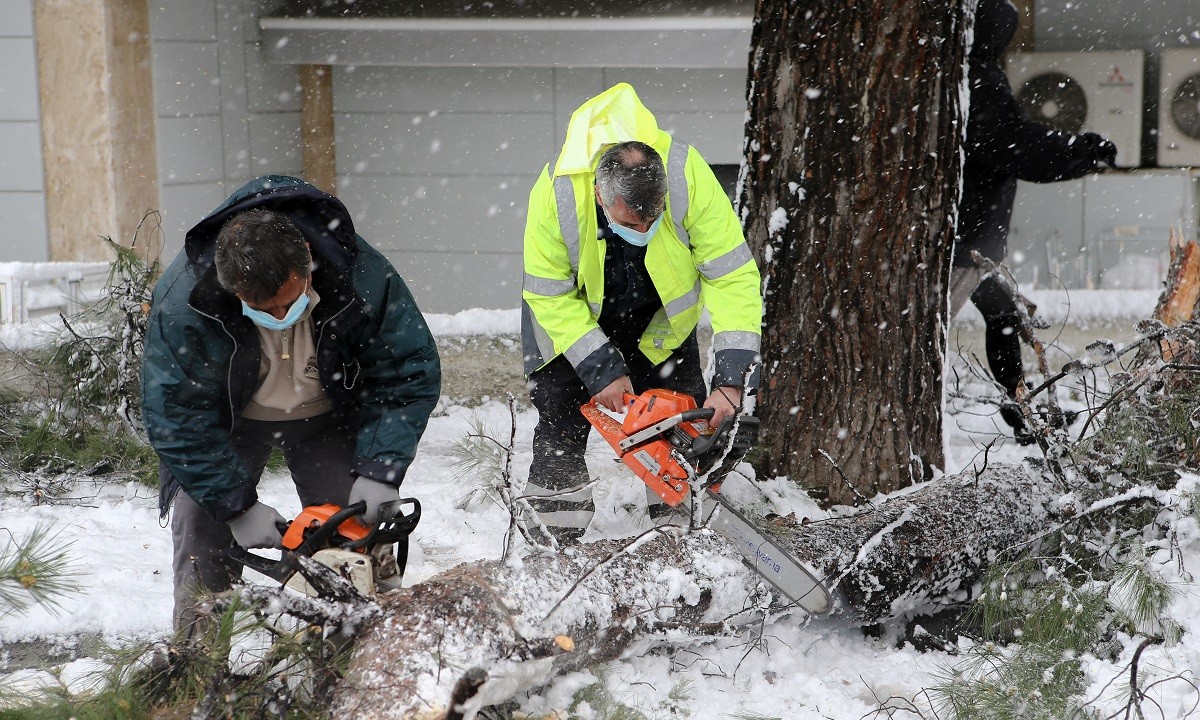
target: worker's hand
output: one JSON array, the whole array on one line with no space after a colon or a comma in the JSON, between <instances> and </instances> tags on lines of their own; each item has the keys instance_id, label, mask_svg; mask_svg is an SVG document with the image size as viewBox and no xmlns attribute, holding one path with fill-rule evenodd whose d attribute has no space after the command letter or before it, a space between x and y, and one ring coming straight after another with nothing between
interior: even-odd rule
<instances>
[{"instance_id":1,"label":"worker's hand","mask_svg":"<svg viewBox=\"0 0 1200 720\"><path fill-rule=\"evenodd\" d=\"M247 510L227 523L236 543L243 548L280 548L282 544L282 534L279 527L286 524L285 518L274 508L261 502L257 502Z\"/></svg>"},{"instance_id":2,"label":"worker's hand","mask_svg":"<svg viewBox=\"0 0 1200 720\"><path fill-rule=\"evenodd\" d=\"M727 418L735 415L741 403L742 388L733 386L717 386L704 403L703 407L714 409L714 415L708 422L710 426L715 429Z\"/></svg>"},{"instance_id":3,"label":"worker's hand","mask_svg":"<svg viewBox=\"0 0 1200 720\"><path fill-rule=\"evenodd\" d=\"M1094 133L1085 133L1083 137L1091 146L1096 155L1097 162L1106 164L1110 167L1116 168L1116 160L1118 149L1114 143L1098 134Z\"/></svg>"},{"instance_id":4,"label":"worker's hand","mask_svg":"<svg viewBox=\"0 0 1200 720\"><path fill-rule=\"evenodd\" d=\"M622 413L627 411L623 395L633 393L633 388L629 377L623 375L612 382L592 398L596 404L616 413Z\"/></svg>"},{"instance_id":5,"label":"worker's hand","mask_svg":"<svg viewBox=\"0 0 1200 720\"><path fill-rule=\"evenodd\" d=\"M352 505L360 501L366 502L366 508L362 514L365 524L373 525L379 521L380 504L399 499L399 488L395 485L360 476L353 485L349 497L349 504Z\"/></svg>"}]
</instances>

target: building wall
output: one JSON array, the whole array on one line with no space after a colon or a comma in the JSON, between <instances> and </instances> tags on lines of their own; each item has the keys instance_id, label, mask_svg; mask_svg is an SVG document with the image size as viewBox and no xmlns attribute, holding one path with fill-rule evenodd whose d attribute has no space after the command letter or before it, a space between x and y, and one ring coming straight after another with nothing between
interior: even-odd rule
<instances>
[{"instance_id":1,"label":"building wall","mask_svg":"<svg viewBox=\"0 0 1200 720\"><path fill-rule=\"evenodd\" d=\"M165 243L164 256L169 260L182 248L184 232L248 180L264 173L300 174L301 170L298 72L295 67L267 65L260 57L257 17L261 9L258 0L209 0L185 3L151 4L151 18L159 171Z\"/></svg>"},{"instance_id":2,"label":"building wall","mask_svg":"<svg viewBox=\"0 0 1200 720\"><path fill-rule=\"evenodd\" d=\"M679 70L337 67L333 78L340 197L348 205L360 233L385 253L406 279L423 308L439 313L474 307L517 307L520 297L522 240L529 191L545 164L556 157L572 112L580 103L619 81L632 82L663 127L695 145L712 163L740 163L745 81L740 73L714 70Z\"/></svg>"},{"instance_id":3,"label":"building wall","mask_svg":"<svg viewBox=\"0 0 1200 720\"><path fill-rule=\"evenodd\" d=\"M1036 49L1040 51L1158 50L1175 47L1200 47L1200 7L1191 0L1098 0L1091 2L1063 2L1055 0L1035 0L1036 11L1034 20Z\"/></svg>"},{"instance_id":4,"label":"building wall","mask_svg":"<svg viewBox=\"0 0 1200 720\"><path fill-rule=\"evenodd\" d=\"M740 163L745 83L743 72L723 70L412 68L339 65L335 64L334 91L339 190L363 235L382 249L408 280L426 311L448 312L470 307L515 307L519 300L521 240L529 187L561 142L571 111L589 97L618 81L632 82L664 127L694 144L714 164ZM298 75L294 66L267 63L256 18L276 5L275 0L200 0L184 3L153 3L150 8L159 175L167 259L182 247L184 231L248 179L266 173L302 174ZM46 224L31 0L0 0L0 58L6 70L0 77L0 209L9 232L0 237L0 260L46 260ZM1200 43L1189 29L1196 25L1188 2L1104 0L1100 6L1038 2L1037 39L1040 50L1064 50Z\"/></svg>"},{"instance_id":5,"label":"building wall","mask_svg":"<svg viewBox=\"0 0 1200 720\"><path fill-rule=\"evenodd\" d=\"M46 211L39 111L37 71L33 23L33 0L0 0L0 65L4 70L0 74L0 217L4 218L3 229L0 233L0 260L36 262L48 260L48 247L46 239Z\"/></svg>"}]
</instances>

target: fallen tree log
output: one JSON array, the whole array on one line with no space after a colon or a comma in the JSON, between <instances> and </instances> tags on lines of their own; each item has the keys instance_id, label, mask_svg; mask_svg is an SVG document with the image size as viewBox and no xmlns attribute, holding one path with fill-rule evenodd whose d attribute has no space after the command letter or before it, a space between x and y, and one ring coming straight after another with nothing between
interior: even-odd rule
<instances>
[{"instance_id":1,"label":"fallen tree log","mask_svg":"<svg viewBox=\"0 0 1200 720\"><path fill-rule=\"evenodd\" d=\"M1056 521L1054 507L1058 494L1053 476L1024 466L999 465L934 480L910 492L890 499L853 515L789 527L786 535L792 554L823 574L827 584L840 598L842 611L865 623L932 613L945 606L970 600L972 586L999 553L1027 542Z\"/></svg>"},{"instance_id":2,"label":"fallen tree log","mask_svg":"<svg viewBox=\"0 0 1200 720\"><path fill-rule=\"evenodd\" d=\"M545 683L553 675L613 659L639 639L664 639L671 634L724 632L728 621L757 606L747 591L759 583L726 542L709 531L689 532L681 528L647 537L626 548L614 541L588 544L556 554L534 555L517 566L494 563L460 566L419 585L381 597L384 618L360 636L350 669L336 696L332 714L368 718L471 718L478 709ZM774 527L802 560L818 570L841 600L840 611L869 623L968 600L974 583L997 553L1028 540L1053 522L1054 483L1039 473L1009 465L943 478L850 517Z\"/></svg>"},{"instance_id":3,"label":"fallen tree log","mask_svg":"<svg viewBox=\"0 0 1200 720\"><path fill-rule=\"evenodd\" d=\"M696 532L663 528L629 543L608 541L531 555L518 564L495 562L459 566L416 586L382 595L383 618L360 635L348 673L337 692L331 714L335 717L380 718L472 718L480 708L501 702L558 674L619 657L636 638L724 631L724 623L754 605L747 593L757 582L729 544L708 530Z\"/></svg>"},{"instance_id":4,"label":"fallen tree log","mask_svg":"<svg viewBox=\"0 0 1200 720\"><path fill-rule=\"evenodd\" d=\"M331 714L367 718L470 719L482 708L544 683L554 675L617 657L639 639L660 640L673 635L721 633L731 619L763 605L751 590L758 582L723 540L708 531L653 532L633 543L598 542L556 553L533 554L520 563L462 565L419 585L383 596L381 617L361 633L348 671L336 694ZM837 610L865 623L919 614L972 599L987 565L1032 543L1059 524L1133 503L1157 508L1163 499L1153 487L1137 487L1102 462L1093 467L1074 459L1060 434L1043 464L997 465L937 479L849 516L814 522L776 521L773 528L795 556L814 568L837 598ZM1101 409L1120 398L1152 407L1159 400L1144 393L1152 384L1158 393L1195 392L1198 329L1186 323L1171 334L1170 363L1144 352L1124 385ZM1173 277L1193 280L1169 287L1159 310L1171 306L1169 322L1182 323L1193 316L1179 299L1195 295L1195 273L1176 272ZM1156 443L1160 453L1193 464L1197 448L1165 438ZM1193 242L1176 254L1180 265L1200 255ZM1073 485L1089 485L1093 499L1083 507Z\"/></svg>"}]
</instances>

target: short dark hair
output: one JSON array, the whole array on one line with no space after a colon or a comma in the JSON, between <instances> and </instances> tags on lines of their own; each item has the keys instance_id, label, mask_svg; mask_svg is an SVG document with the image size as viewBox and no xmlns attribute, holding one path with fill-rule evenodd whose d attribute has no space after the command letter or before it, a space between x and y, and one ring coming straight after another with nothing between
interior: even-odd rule
<instances>
[{"instance_id":1,"label":"short dark hair","mask_svg":"<svg viewBox=\"0 0 1200 720\"><path fill-rule=\"evenodd\" d=\"M308 250L304 236L286 215L266 209L259 208L239 213L226 222L217 235L215 261L218 280L222 287L249 302L258 303L271 299L291 276L293 271L301 278L307 278L310 271Z\"/></svg>"},{"instance_id":2,"label":"short dark hair","mask_svg":"<svg viewBox=\"0 0 1200 720\"><path fill-rule=\"evenodd\" d=\"M644 222L652 221L663 212L667 190L665 168L661 157L654 148L644 142L628 141L613 146L602 155L596 171L596 184L599 189L602 203L610 207L618 196Z\"/></svg>"}]
</instances>

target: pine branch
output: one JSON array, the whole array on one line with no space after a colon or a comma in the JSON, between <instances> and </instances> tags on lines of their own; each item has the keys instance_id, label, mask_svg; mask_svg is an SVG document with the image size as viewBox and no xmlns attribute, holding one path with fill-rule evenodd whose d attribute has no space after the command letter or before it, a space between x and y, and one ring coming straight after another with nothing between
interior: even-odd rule
<instances>
[{"instance_id":1,"label":"pine branch","mask_svg":"<svg viewBox=\"0 0 1200 720\"><path fill-rule=\"evenodd\" d=\"M68 554L71 544L59 542L48 526L40 525L19 541L9 533L9 540L0 551L0 614L23 613L36 603L56 615L60 609L59 600L65 595L78 590L78 583L73 580L78 571L72 564Z\"/></svg>"}]
</instances>

